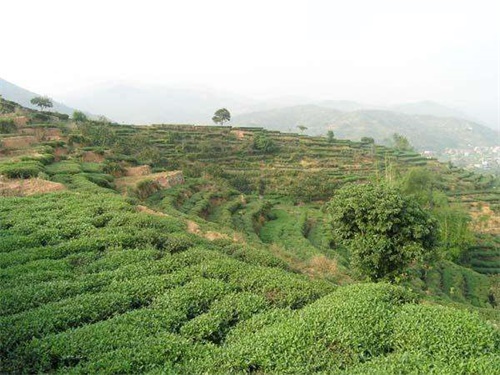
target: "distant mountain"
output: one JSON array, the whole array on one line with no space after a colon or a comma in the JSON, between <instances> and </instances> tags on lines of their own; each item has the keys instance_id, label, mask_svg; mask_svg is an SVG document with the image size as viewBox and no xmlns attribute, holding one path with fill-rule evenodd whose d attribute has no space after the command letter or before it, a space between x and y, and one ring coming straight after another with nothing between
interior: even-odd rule
<instances>
[{"instance_id":1,"label":"distant mountain","mask_svg":"<svg viewBox=\"0 0 500 375\"><path fill-rule=\"evenodd\" d=\"M316 105L333 109L340 111L345 111L347 112L368 109L374 109L374 106L370 106L356 102L352 101L342 100L325 100L323 101L315 102Z\"/></svg>"},{"instance_id":2,"label":"distant mountain","mask_svg":"<svg viewBox=\"0 0 500 375\"><path fill-rule=\"evenodd\" d=\"M41 95L30 91L20 87L1 78L0 79L0 94L3 98L17 103L25 107L35 109L40 109L29 102L33 98ZM63 104L53 100L53 106L52 110L70 115L76 110Z\"/></svg>"},{"instance_id":3,"label":"distant mountain","mask_svg":"<svg viewBox=\"0 0 500 375\"><path fill-rule=\"evenodd\" d=\"M419 102L404 103L395 105L387 108L389 110L414 115L426 115L442 117L448 117L461 118L471 120L468 115L460 111L443 105L432 101L417 101Z\"/></svg>"},{"instance_id":4,"label":"distant mountain","mask_svg":"<svg viewBox=\"0 0 500 375\"><path fill-rule=\"evenodd\" d=\"M372 137L380 144L388 143L393 133L398 133L407 137L418 150L442 151L446 148L467 148L473 146L494 146L498 144L498 135L494 130L471 121L449 117L442 117L423 115L411 115L392 111L374 110L362 110L346 112L315 105L305 105L244 114L235 117L233 123L243 126L259 126L276 130L298 132L297 126L302 125L308 128L306 133L313 135L324 135L329 130L333 130L336 137L357 140L365 136Z\"/></svg>"},{"instance_id":5,"label":"distant mountain","mask_svg":"<svg viewBox=\"0 0 500 375\"><path fill-rule=\"evenodd\" d=\"M79 92L65 97L65 101L73 105L91 112L100 113L119 122L138 124L165 123L198 123L209 124L215 111L222 107L228 108L232 113L248 109L254 102L246 98L232 94L203 89L180 88L156 85L140 85L117 83L110 83L95 87L85 92Z\"/></svg>"}]
</instances>

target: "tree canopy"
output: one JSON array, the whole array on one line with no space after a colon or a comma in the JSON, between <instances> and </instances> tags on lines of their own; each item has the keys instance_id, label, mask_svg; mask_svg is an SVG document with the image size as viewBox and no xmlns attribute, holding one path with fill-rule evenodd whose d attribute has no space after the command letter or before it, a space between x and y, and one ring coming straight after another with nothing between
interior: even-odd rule
<instances>
[{"instance_id":1,"label":"tree canopy","mask_svg":"<svg viewBox=\"0 0 500 375\"><path fill-rule=\"evenodd\" d=\"M414 149L407 138L404 136L400 134L396 133L394 133L392 137L392 141L393 145L394 148L400 151L413 151Z\"/></svg>"},{"instance_id":2,"label":"tree canopy","mask_svg":"<svg viewBox=\"0 0 500 375\"><path fill-rule=\"evenodd\" d=\"M212 121L217 124L223 125L225 122L230 121L231 117L230 113L226 108L222 108L220 109L219 109L215 112L213 118L212 116Z\"/></svg>"},{"instance_id":3,"label":"tree canopy","mask_svg":"<svg viewBox=\"0 0 500 375\"><path fill-rule=\"evenodd\" d=\"M82 112L77 110L75 110L72 117L74 121L79 122L84 122L88 120L86 115Z\"/></svg>"},{"instance_id":4,"label":"tree canopy","mask_svg":"<svg viewBox=\"0 0 500 375\"><path fill-rule=\"evenodd\" d=\"M421 208L415 200L405 196L398 189L382 185L366 184L364 185L348 185L339 190L327 205L327 210L331 217L331 227L334 237L337 242L346 246L350 252L351 258L351 264L360 276L373 280L384 278L393 278L399 274L412 262L418 260L423 260L432 254L437 241L437 221Z\"/></svg>"},{"instance_id":5,"label":"tree canopy","mask_svg":"<svg viewBox=\"0 0 500 375\"><path fill-rule=\"evenodd\" d=\"M53 106L52 100L51 99L47 97L38 96L33 98L29 101L34 105L40 107L41 111L42 110L45 108L52 108Z\"/></svg>"}]
</instances>

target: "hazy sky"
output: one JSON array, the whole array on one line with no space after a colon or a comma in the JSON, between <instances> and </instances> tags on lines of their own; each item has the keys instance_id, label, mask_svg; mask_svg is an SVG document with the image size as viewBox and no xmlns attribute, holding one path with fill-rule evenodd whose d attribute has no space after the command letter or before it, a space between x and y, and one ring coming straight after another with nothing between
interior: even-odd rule
<instances>
[{"instance_id":1,"label":"hazy sky","mask_svg":"<svg viewBox=\"0 0 500 375\"><path fill-rule=\"evenodd\" d=\"M2 1L0 77L31 90L57 98L70 92L102 82L115 80L172 85L202 85L258 98L280 95L295 95L317 98L358 100L377 104L428 99L438 101L472 111L481 111L498 121L500 77L500 0L309 0L223 1L217 0L137 1L81 0Z\"/></svg>"}]
</instances>

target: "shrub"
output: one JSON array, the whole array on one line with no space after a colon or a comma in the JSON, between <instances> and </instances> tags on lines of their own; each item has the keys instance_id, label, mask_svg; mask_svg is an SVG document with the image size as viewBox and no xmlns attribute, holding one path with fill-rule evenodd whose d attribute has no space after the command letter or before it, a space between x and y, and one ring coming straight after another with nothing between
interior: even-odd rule
<instances>
[{"instance_id":1,"label":"shrub","mask_svg":"<svg viewBox=\"0 0 500 375\"><path fill-rule=\"evenodd\" d=\"M14 123L13 119L8 119L0 118L0 134L7 134L14 133L18 130L17 129Z\"/></svg>"},{"instance_id":2,"label":"shrub","mask_svg":"<svg viewBox=\"0 0 500 375\"><path fill-rule=\"evenodd\" d=\"M40 162L34 161L23 161L15 163L5 164L0 165L0 174L2 174L9 178L20 178L24 179L38 176L38 174L44 171L44 167Z\"/></svg>"},{"instance_id":3,"label":"shrub","mask_svg":"<svg viewBox=\"0 0 500 375\"><path fill-rule=\"evenodd\" d=\"M429 216L413 199L404 196L396 189L381 185L368 184L364 185L348 185L339 190L326 207L331 216L331 223L333 235L338 242L347 246L351 254L352 265L360 275L372 280L380 279L385 277L394 278L399 274L412 262L417 260L421 261L430 258L437 241L437 221Z\"/></svg>"},{"instance_id":4,"label":"shrub","mask_svg":"<svg viewBox=\"0 0 500 375\"><path fill-rule=\"evenodd\" d=\"M401 351L419 352L429 356L447 361L499 353L500 347L500 334L494 327L480 319L478 315L469 312L441 306L408 305L404 307L395 319L393 339L396 350Z\"/></svg>"}]
</instances>

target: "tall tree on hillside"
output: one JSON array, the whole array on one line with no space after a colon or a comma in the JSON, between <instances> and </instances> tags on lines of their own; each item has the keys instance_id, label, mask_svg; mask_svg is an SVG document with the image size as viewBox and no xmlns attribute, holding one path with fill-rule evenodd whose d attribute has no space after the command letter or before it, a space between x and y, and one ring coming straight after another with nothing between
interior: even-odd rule
<instances>
[{"instance_id":1,"label":"tall tree on hillside","mask_svg":"<svg viewBox=\"0 0 500 375\"><path fill-rule=\"evenodd\" d=\"M384 278L393 279L399 275L412 262L420 260L428 260L433 256L438 237L437 221L433 218L413 199L402 194L400 190L384 185L365 184L367 185L347 185L337 191L332 199L327 205L327 210L331 217L332 234L337 242L347 247L350 253L352 267L356 270L359 275L371 280L376 280Z\"/></svg>"},{"instance_id":2,"label":"tall tree on hillside","mask_svg":"<svg viewBox=\"0 0 500 375\"><path fill-rule=\"evenodd\" d=\"M75 110L72 117L74 121L79 122L86 122L88 119L86 115L82 112L77 110Z\"/></svg>"},{"instance_id":3,"label":"tall tree on hillside","mask_svg":"<svg viewBox=\"0 0 500 375\"><path fill-rule=\"evenodd\" d=\"M335 136L333 131L332 130L328 130L327 135L327 137L328 143L332 143L334 142L334 138Z\"/></svg>"},{"instance_id":4,"label":"tall tree on hillside","mask_svg":"<svg viewBox=\"0 0 500 375\"><path fill-rule=\"evenodd\" d=\"M305 126L303 125L298 125L297 128L301 131L301 135L305 130L309 129Z\"/></svg>"},{"instance_id":5,"label":"tall tree on hillside","mask_svg":"<svg viewBox=\"0 0 500 375\"><path fill-rule=\"evenodd\" d=\"M41 110L44 110L44 108L52 108L53 106L52 100L51 99L47 97L38 96L33 98L29 101L34 105L40 107Z\"/></svg>"},{"instance_id":6,"label":"tall tree on hillside","mask_svg":"<svg viewBox=\"0 0 500 375\"><path fill-rule=\"evenodd\" d=\"M230 121L231 117L230 113L226 108L222 108L220 109L219 109L215 112L213 118L212 116L212 121L217 124L223 125L225 122Z\"/></svg>"},{"instance_id":7,"label":"tall tree on hillside","mask_svg":"<svg viewBox=\"0 0 500 375\"><path fill-rule=\"evenodd\" d=\"M394 148L400 151L412 151L414 150L408 139L404 136L400 134L396 133L394 133L392 137L393 145Z\"/></svg>"}]
</instances>

